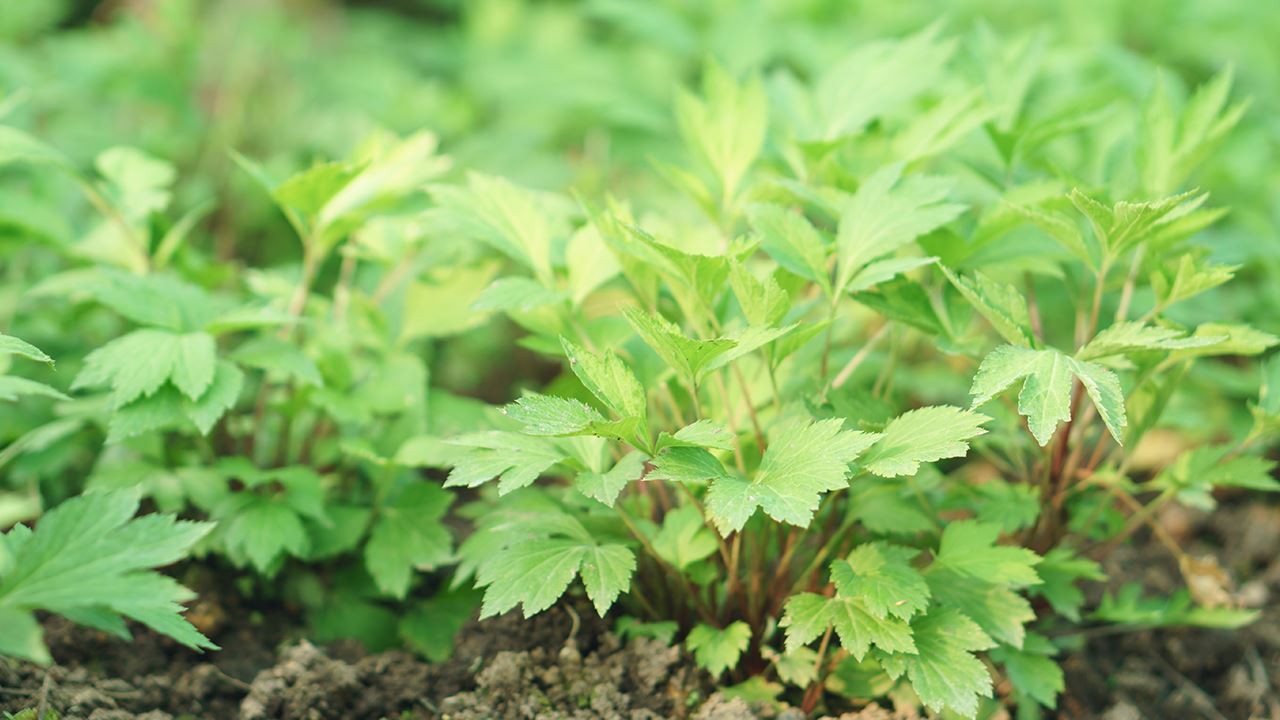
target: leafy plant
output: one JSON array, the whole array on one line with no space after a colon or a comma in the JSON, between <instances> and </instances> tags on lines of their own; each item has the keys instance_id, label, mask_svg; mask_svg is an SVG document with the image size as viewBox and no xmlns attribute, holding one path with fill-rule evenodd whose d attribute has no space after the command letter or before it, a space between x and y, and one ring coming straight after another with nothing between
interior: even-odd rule
<instances>
[{"instance_id":1,"label":"leafy plant","mask_svg":"<svg viewBox=\"0 0 1280 720\"><path fill-rule=\"evenodd\" d=\"M567 253L528 229L548 227L555 204L509 186L473 186L469 222L479 225L499 202L509 215L478 237L527 271L500 278L482 294L528 332L523 345L564 360L565 374L501 409L506 420L492 432L458 435L447 486L490 487L477 531L461 545L459 577L486 589L482 615L546 610L578 580L601 615L615 604L642 622L675 621L701 667L740 680L766 672L803 689L804 710L817 706L825 683L849 663L910 691L925 708L973 717L994 691L993 669L1012 682L1015 703L1053 708L1064 679L1053 659L1070 640L1073 623L1240 625L1255 615L1235 608L1220 569L1188 555L1162 534L1194 593L1165 605L1140 601L1129 591L1087 612L1079 583L1106 579L1095 559L1146 525L1165 502L1208 500L1214 487L1276 488L1271 463L1249 452L1268 432L1261 418L1241 442L1193 447L1166 468L1134 470L1132 450L1178 400L1180 380L1205 358L1257 355L1278 339L1240 324L1209 322L1190 327L1176 321L1175 306L1230 279L1232 270L1207 264L1190 240L1221 216L1198 191L1135 201L1182 186L1197 156L1240 116L1217 79L1180 114L1157 96L1148 112L1170 127L1215 123L1213 132L1138 137L1146 164L1141 186L1026 194L1039 169L1036 152L1016 157L989 152L988 201L925 168L966 134L914 147L920 128L892 114L906 103L944 112L921 62L944 66L953 46L933 29L847 61L859 70L784 85L790 108L813 113L774 122L771 142L760 139L770 114L758 78L735 79L715 64L706 70L704 96L683 93L675 109L693 168L663 170L706 220L681 220L655 209L646 221L618 199L584 207ZM924 387L920 367L941 354L969 387ZM1025 107L1005 108L1010 143L1039 131L1019 125ZM1040 242L1044 258L1028 264L1015 252L1020 242ZM867 97L872 76L877 90L853 118L844 97ZM582 277L596 278L585 294L573 286Z\"/></svg>"},{"instance_id":2,"label":"leafy plant","mask_svg":"<svg viewBox=\"0 0 1280 720\"><path fill-rule=\"evenodd\" d=\"M1276 310L1273 187L1274 134L1238 95L1272 89L1275 43L1222 39L1198 13L1048 4L1018 13L951 7L946 25L929 2L872 8L842 3L525 3L467 3L429 27L361 8L336 23L265 3L122 8L64 41L65 4L12 12L0 58L0 328L0 398L17 411L0 414L0 527L45 516L4 536L0 559L0 651L47 661L32 612L46 609L121 635L131 618L198 648L211 646L177 615L188 593L149 569L186 557L239 577L243 592L302 607L315 639L357 638L373 649L405 644L434 661L449 657L453 634L473 613L542 612L579 593L622 634L678 641L731 695L816 709L883 699L973 717L1007 702L1028 718L1056 705L1064 680L1056 658L1096 627L1238 626L1253 619L1214 560L1189 556L1156 520L1172 502L1208 510L1236 492L1277 489L1268 451L1280 426L1280 362L1251 360L1271 350ZM1105 576L1100 559L1145 531L1168 550L1188 589L1165 598ZM1228 47L1241 61L1188 92L1182 80L1218 66ZM1250 3L1217 3L1220 15L1268 27ZM921 27L903 38L848 45L852 26L861 38ZM1165 458L1139 450L1160 436L1177 439ZM1034 17L1056 32L1028 31L1013 17ZM1096 52L1103 37L1125 52Z\"/></svg>"}]
</instances>

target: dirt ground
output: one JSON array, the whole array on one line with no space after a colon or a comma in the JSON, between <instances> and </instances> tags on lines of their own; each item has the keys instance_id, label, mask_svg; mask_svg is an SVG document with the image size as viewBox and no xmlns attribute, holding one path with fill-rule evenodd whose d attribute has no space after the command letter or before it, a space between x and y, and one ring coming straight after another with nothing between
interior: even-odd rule
<instances>
[{"instance_id":1,"label":"dirt ground","mask_svg":"<svg viewBox=\"0 0 1280 720\"><path fill-rule=\"evenodd\" d=\"M50 618L45 631L57 665L49 669L0 660L0 712L16 713L43 705L67 720L218 718L302 720L404 718L471 720L498 718L541 720L689 718L695 720L802 719L798 711L748 707L742 700L726 700L681 650L644 638L622 644L587 607L576 613L581 621L575 632L573 614L561 607L526 621L514 614L465 627L452 660L432 665L402 651L368 654L349 643L320 648L294 638L288 618L267 618L254 625L223 624L213 638L224 650L201 657L153 634L140 631L132 644ZM1162 519L1193 554L1215 555L1239 582L1237 593L1246 603L1265 609L1262 620L1240 632L1170 629L1094 636L1082 650L1064 659L1068 688L1058 707L1061 718L1143 719L1280 720L1280 613L1274 600L1280 591L1280 507L1251 505L1225 509L1211 517L1179 511ZM1141 581L1151 589L1174 589L1180 582L1176 567L1157 543L1141 542L1115 553L1108 562L1113 576ZM906 720L915 714L874 707L831 709L842 720Z\"/></svg>"}]
</instances>

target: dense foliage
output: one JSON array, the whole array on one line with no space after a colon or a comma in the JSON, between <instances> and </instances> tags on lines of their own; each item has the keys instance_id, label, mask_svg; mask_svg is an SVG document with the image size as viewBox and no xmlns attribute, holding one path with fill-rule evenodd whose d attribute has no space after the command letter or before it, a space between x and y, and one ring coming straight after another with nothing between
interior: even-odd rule
<instances>
[{"instance_id":1,"label":"dense foliage","mask_svg":"<svg viewBox=\"0 0 1280 720\"><path fill-rule=\"evenodd\" d=\"M199 650L214 646L179 615L191 592L154 569L187 557L232 576L244 594L303 606L316 639L356 638L375 649L406 644L435 661L449 656L454 631L473 614L538 613L579 592L622 633L678 641L733 694L813 708L887 698L974 718L1007 701L1029 717L1055 704L1064 682L1055 658L1099 625L1237 627L1252 620L1214 559L1190 556L1154 520L1170 502L1210 510L1224 495L1280 489L1267 456L1280 426L1280 362L1263 358L1276 344L1277 221L1276 52L1244 4L1178 5L1163 23L1083 5L1012 13L996 28L997 2L930 25L926 5L880 10L836 4L493 3L435 7L410 24L383 12L239 2L126 4L75 30L52 32L61 4L10 14L0 74L0 526L0 634L0 653L49 662L34 613L46 610L127 638L129 618ZM1152 532L1177 561L1188 589L1168 598L1109 586L1099 560L1138 532ZM1224 42L1239 63L1217 67Z\"/></svg>"}]
</instances>

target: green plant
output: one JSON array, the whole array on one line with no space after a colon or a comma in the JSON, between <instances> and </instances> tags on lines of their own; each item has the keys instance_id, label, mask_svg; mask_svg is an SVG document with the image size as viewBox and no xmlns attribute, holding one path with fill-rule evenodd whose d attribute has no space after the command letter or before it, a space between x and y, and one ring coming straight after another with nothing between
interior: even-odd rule
<instances>
[{"instance_id":1,"label":"green plant","mask_svg":"<svg viewBox=\"0 0 1280 720\"><path fill-rule=\"evenodd\" d=\"M194 555L220 558L257 576L257 593L302 603L318 638L356 637L377 648L408 641L433 658L448 657L451 635L472 607L466 592L432 598L430 586L411 597L415 573L451 562L454 540L442 520L453 498L397 457L403 443L441 425L447 429L483 422L483 413L467 413L466 401L428 388L428 371L421 348L475 322L461 294L459 313L436 317L422 309L446 294L460 292L450 276L416 277L441 264L483 281L493 273L483 258L461 246L424 248L416 185L448 167L428 133L402 139L376 134L347 161L318 164L278 184L246 158L236 160L269 192L301 242L301 267L247 272L212 260L185 242L203 205L170 224L165 219L174 168L135 149L117 148L102 152L91 175L48 146L16 130L0 127L0 155L12 162L51 166L75 181L99 211L79 243L55 248L69 267L44 277L32 295L99 320L98 346L82 356L69 389L76 399L30 379L3 377L8 395L38 392L63 401L8 446L0 462L12 462L71 437L93 450L86 480L67 492L133 490L165 512L193 513L209 520ZM4 350L47 361L42 353L14 338L0 335ZM434 625L421 622L426 612L438 614Z\"/></svg>"},{"instance_id":2,"label":"green plant","mask_svg":"<svg viewBox=\"0 0 1280 720\"><path fill-rule=\"evenodd\" d=\"M1142 172L1087 190L1069 188L1071 168L1037 145L1053 139L1100 145L1086 126L1039 124L1018 95L999 105L953 101L939 89L954 44L935 29L856 52L809 83L776 78L773 132L763 82L707 67L703 95L681 94L675 109L692 168L662 168L703 219L666 207L640 214L612 198L565 226L554 201L499 183L473 181L451 206L465 215L469 236L505 254L518 270L488 286L478 303L503 310L528 332L523 345L565 361L565 373L501 409L507 422L496 430L457 436L447 486L490 487L455 579L485 587L482 617L522 607L526 616L549 608L577 579L601 615L617 604L641 622L676 622L699 664L757 700L796 685L805 711L818 705L824 687L912 693L927 708L973 717L993 693L992 666L1013 683L1011 699L1029 711L1054 706L1064 678L1054 660L1081 623L1238 625L1257 614L1235 608L1216 564L1189 557L1151 521L1168 501L1211 504L1214 488L1277 489L1271 463L1255 453L1273 418L1267 394L1245 439L1192 445L1166 467L1135 469L1132 450L1179 399L1182 380L1204 358L1256 356L1277 343L1276 337L1236 323L1180 324L1176 306L1231 279L1234 268L1209 263L1191 238L1222 216L1200 191L1171 195L1243 113L1227 103L1231 75L1221 75L1177 109L1157 94L1135 139ZM1079 583L1106 579L1096 558L1150 524L1178 561L1194 597L1150 603L1129 589L1087 612ZM977 178L928 174L947 167L953 147L962 147ZM1089 151L1066 158L1088 167Z\"/></svg>"}]
</instances>

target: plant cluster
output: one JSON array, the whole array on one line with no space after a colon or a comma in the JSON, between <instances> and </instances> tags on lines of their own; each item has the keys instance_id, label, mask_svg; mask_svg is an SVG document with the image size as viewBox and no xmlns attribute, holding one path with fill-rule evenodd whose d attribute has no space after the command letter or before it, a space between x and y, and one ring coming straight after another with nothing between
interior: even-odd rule
<instances>
[{"instance_id":1,"label":"plant cluster","mask_svg":"<svg viewBox=\"0 0 1280 720\"><path fill-rule=\"evenodd\" d=\"M244 593L301 607L318 640L353 637L376 649L406 644L434 661L449 657L454 632L473 614L538 613L579 592L623 634L677 641L732 694L802 706L884 699L974 718L1007 701L1029 717L1055 705L1064 679L1055 659L1097 625L1241 627L1257 614L1238 605L1225 569L1185 552L1155 519L1170 502L1208 509L1232 490L1276 491L1268 450L1280 426L1280 361L1254 362L1280 339L1214 308L1242 269L1215 249L1226 210L1193 184L1248 112L1226 69L1188 93L1166 76L1140 101L1099 104L1089 83L1065 82L1047 58L1060 49L1041 35L956 34L936 24L899 39L865 43L803 68L708 61L674 98L672 118L638 100L625 117L598 120L621 137L643 128L639 159L611 175L600 156L589 156L572 191L533 189L490 172L461 138L445 157L434 133L373 131L341 160L317 162L291 173L230 151L214 184L245 183L274 207L266 224L190 198L181 178L195 153L176 133L171 162L134 146L107 147L86 163L14 126L0 127L4 187L33 200L25 214L0 213L1 254L16 289L0 337L0 403L1 471L0 534L0 653L49 663L34 613L43 610L128 638L131 619L199 650L215 646L179 614L192 592L156 569L186 557L237 574ZM1177 562L1188 590L1153 598L1134 585L1085 598L1108 579L1098 561L1140 531L1150 531ZM593 97L569 99L547 125L564 130ZM1180 439L1163 458L1135 452L1156 433ZM504 69L530 55L497 53ZM601 56L590 42L567 57ZM631 48L604 64L625 67Z\"/></svg>"}]
</instances>

